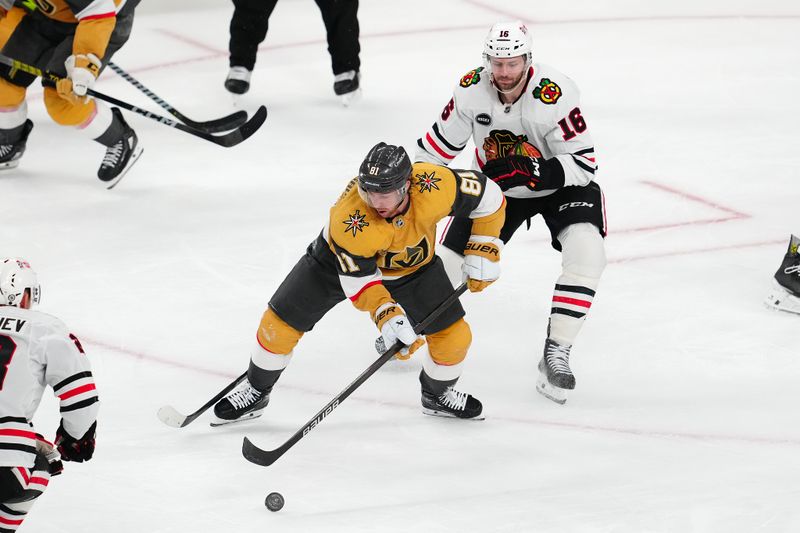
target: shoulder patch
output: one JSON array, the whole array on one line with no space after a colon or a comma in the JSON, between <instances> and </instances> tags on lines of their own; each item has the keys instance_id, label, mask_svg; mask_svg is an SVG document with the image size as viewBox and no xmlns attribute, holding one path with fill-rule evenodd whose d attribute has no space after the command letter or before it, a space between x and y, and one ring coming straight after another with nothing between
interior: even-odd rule
<instances>
[{"instance_id":1,"label":"shoulder patch","mask_svg":"<svg viewBox=\"0 0 800 533\"><path fill-rule=\"evenodd\" d=\"M534 88L532 93L534 98L538 99L546 104L555 104L562 94L562 91L559 85L547 78L540 79L539 85Z\"/></svg>"},{"instance_id":2,"label":"shoulder patch","mask_svg":"<svg viewBox=\"0 0 800 533\"><path fill-rule=\"evenodd\" d=\"M419 187L419 193L428 192L432 192L432 190L440 190L439 186L436 184L442 180L436 177L436 171L429 172L423 172L414 176L416 180L415 185Z\"/></svg>"},{"instance_id":3,"label":"shoulder patch","mask_svg":"<svg viewBox=\"0 0 800 533\"><path fill-rule=\"evenodd\" d=\"M481 77L481 73L484 69L484 67L479 67L475 69L470 71L461 78L459 85L464 88L466 88L476 84L480 82Z\"/></svg>"},{"instance_id":4,"label":"shoulder patch","mask_svg":"<svg viewBox=\"0 0 800 533\"><path fill-rule=\"evenodd\" d=\"M348 215L348 218L341 222L346 225L345 233L349 231L352 232L352 236L356 237L358 232L363 232L363 228L369 226L369 222L365 220L367 214L361 214L359 209L356 209L354 213Z\"/></svg>"}]
</instances>

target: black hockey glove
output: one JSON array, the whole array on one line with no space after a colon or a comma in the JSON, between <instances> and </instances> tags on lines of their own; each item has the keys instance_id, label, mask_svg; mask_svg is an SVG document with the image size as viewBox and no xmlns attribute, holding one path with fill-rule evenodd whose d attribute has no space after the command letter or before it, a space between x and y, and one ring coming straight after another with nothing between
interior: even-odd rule
<instances>
[{"instance_id":1,"label":"black hockey glove","mask_svg":"<svg viewBox=\"0 0 800 533\"><path fill-rule=\"evenodd\" d=\"M55 444L64 461L68 461L81 462L91 460L95 449L96 422L89 428L84 436L79 439L75 439L64 429L63 419L56 433Z\"/></svg>"},{"instance_id":2,"label":"black hockey glove","mask_svg":"<svg viewBox=\"0 0 800 533\"><path fill-rule=\"evenodd\" d=\"M482 170L490 179L499 185L503 192L515 187L525 186L532 190L549 190L564 187L565 178L563 168L556 158L547 159L518 155L512 155L504 158L500 158L487 161Z\"/></svg>"}]
</instances>

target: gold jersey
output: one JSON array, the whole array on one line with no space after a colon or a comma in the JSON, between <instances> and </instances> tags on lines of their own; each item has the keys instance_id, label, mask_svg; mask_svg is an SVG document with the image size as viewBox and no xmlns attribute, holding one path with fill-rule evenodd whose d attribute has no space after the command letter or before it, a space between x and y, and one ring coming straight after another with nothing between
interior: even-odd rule
<instances>
[{"instance_id":1,"label":"gold jersey","mask_svg":"<svg viewBox=\"0 0 800 533\"><path fill-rule=\"evenodd\" d=\"M337 260L339 275L345 294L360 308L371 311L389 298L387 290L368 298L369 302L357 302L366 289L378 284L383 278L393 279L411 274L432 261L435 249L437 223L449 215L469 217L473 219L473 234L498 237L504 221L504 198L499 188L482 174L469 170L457 170L428 163L417 163L412 166L409 192L410 200L406 211L390 219L384 219L363 200L358 190L357 178L352 179L331 210L325 237Z\"/></svg>"}]
</instances>

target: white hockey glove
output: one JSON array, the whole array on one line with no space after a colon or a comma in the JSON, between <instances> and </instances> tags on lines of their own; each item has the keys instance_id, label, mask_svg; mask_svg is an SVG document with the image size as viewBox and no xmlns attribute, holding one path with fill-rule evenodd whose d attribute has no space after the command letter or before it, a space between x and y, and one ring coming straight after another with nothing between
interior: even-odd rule
<instances>
[{"instance_id":1,"label":"white hockey glove","mask_svg":"<svg viewBox=\"0 0 800 533\"><path fill-rule=\"evenodd\" d=\"M499 238L479 235L471 235L464 252L464 262L462 266L462 271L467 277L467 284L470 292L480 292L500 277L500 266L499 259L502 242Z\"/></svg>"},{"instance_id":2,"label":"white hockey glove","mask_svg":"<svg viewBox=\"0 0 800 533\"><path fill-rule=\"evenodd\" d=\"M424 340L419 339L412 326L409 318L405 315L404 311L400 305L396 303L387 303L380 306L375 312L375 323L381 333L381 337L383 345L383 351L380 347L380 341L376 342L376 347L381 354L387 349L393 346L398 340L407 346L395 355L399 359L408 359L418 347L424 344Z\"/></svg>"},{"instance_id":3,"label":"white hockey glove","mask_svg":"<svg viewBox=\"0 0 800 533\"><path fill-rule=\"evenodd\" d=\"M87 91L92 88L95 81L99 73L102 63L96 55L91 54L70 55L65 62L65 66L67 71L67 78L59 80L56 86L59 96L70 102L75 106L88 101Z\"/></svg>"}]
</instances>

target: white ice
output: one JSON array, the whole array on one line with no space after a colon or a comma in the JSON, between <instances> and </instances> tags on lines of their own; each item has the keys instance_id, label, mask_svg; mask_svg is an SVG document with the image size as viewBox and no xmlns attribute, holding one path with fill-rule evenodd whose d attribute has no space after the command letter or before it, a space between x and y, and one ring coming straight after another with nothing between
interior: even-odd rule
<instances>
[{"instance_id":1,"label":"white ice","mask_svg":"<svg viewBox=\"0 0 800 533\"><path fill-rule=\"evenodd\" d=\"M26 256L41 275L44 310L62 318L83 341L94 365L102 402L96 458L55 479L22 528L30 533L97 532L597 532L787 532L800 530L800 317L768 310L761 304L792 232L800 234L798 131L800 116L800 6L788 0L635 2L625 1L528 2L520 0L363 1L360 10L364 99L348 110L335 100L322 20L313 1L280 1L242 108L268 105L270 118L258 133L241 145L226 150L129 113L146 152L117 188L108 192L94 176L103 148L51 123L35 86L30 90L30 115L36 124L20 168L0 175L1 254ZM382 139L409 148L442 109L459 77L479 64L483 37L494 20L527 20L534 34L536 58L569 74L581 86L583 110L595 138L609 220L608 269L572 358L578 386L564 407L545 400L533 389L553 288L561 263L542 221L518 233L503 254L503 278L483 293L462 297L475 338L460 386L483 401L487 419L474 423L430 418L419 413L418 361L383 369L271 468L246 463L239 452L243 435L268 448L279 445L373 361L374 326L345 302L302 340L262 419L237 427L210 429L207 416L181 431L165 427L154 414L165 403L190 413L245 369L256 326L270 296L323 224L326 212L371 145ZM228 2L170 2L144 0L130 42L113 60L192 119L207 120L235 110L222 85L227 68ZM109 70L96 88L157 112L165 113ZM57 404L48 396L35 419L39 429L52 437L58 422ZM262 503L271 490L286 496L285 509L271 514ZM471 165L466 154L455 165Z\"/></svg>"}]
</instances>

